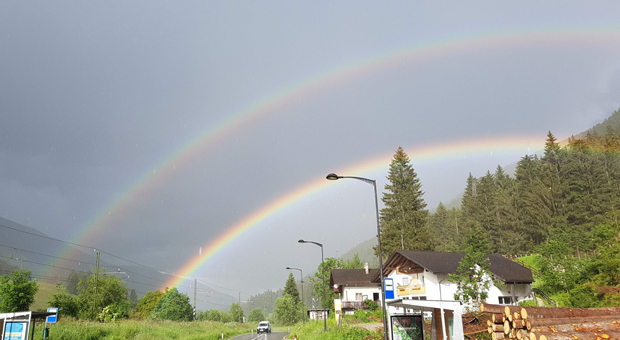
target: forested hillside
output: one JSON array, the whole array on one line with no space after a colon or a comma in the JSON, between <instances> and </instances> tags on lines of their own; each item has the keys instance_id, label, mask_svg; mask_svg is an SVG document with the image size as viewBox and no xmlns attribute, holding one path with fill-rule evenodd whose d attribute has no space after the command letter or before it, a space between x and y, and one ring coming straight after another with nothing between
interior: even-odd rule
<instances>
[{"instance_id":1,"label":"forested hillside","mask_svg":"<svg viewBox=\"0 0 620 340\"><path fill-rule=\"evenodd\" d=\"M566 146L560 146L553 134L548 132L543 156L524 155L517 165L514 177L510 176L500 167L480 178L469 176L466 183L461 208L448 210L441 204L429 218L429 226L435 238L437 251L463 251L465 235L470 232L483 233L492 252L507 255L519 255L534 254L542 273L541 289L547 293L554 295L565 304L575 306L620 305L620 229L618 225L620 202L620 111L616 111L610 118L578 137L571 137Z\"/></svg>"}]
</instances>

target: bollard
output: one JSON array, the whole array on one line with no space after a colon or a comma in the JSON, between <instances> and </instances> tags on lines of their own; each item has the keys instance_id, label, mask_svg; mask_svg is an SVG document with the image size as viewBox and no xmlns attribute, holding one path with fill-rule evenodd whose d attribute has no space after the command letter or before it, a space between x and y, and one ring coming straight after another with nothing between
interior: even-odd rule
<instances>
[{"instance_id":1,"label":"bollard","mask_svg":"<svg viewBox=\"0 0 620 340\"><path fill-rule=\"evenodd\" d=\"M221 339L224 339L224 333L222 330L221 335Z\"/></svg>"}]
</instances>

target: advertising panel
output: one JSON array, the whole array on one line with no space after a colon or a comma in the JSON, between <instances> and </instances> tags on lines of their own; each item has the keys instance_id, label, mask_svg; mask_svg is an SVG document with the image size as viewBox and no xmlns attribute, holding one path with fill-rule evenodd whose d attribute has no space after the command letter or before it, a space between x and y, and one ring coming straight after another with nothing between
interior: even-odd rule
<instances>
[{"instance_id":1,"label":"advertising panel","mask_svg":"<svg viewBox=\"0 0 620 340\"><path fill-rule=\"evenodd\" d=\"M26 336L26 332L28 328L28 322L6 322L4 334L4 340L27 340Z\"/></svg>"},{"instance_id":2,"label":"advertising panel","mask_svg":"<svg viewBox=\"0 0 620 340\"><path fill-rule=\"evenodd\" d=\"M341 299L334 299L334 306L335 316L336 322L338 326L341 326L342 320L342 303Z\"/></svg>"},{"instance_id":3,"label":"advertising panel","mask_svg":"<svg viewBox=\"0 0 620 340\"><path fill-rule=\"evenodd\" d=\"M392 316L392 340L424 340L423 333L423 323L421 315L406 315L402 316Z\"/></svg>"}]
</instances>

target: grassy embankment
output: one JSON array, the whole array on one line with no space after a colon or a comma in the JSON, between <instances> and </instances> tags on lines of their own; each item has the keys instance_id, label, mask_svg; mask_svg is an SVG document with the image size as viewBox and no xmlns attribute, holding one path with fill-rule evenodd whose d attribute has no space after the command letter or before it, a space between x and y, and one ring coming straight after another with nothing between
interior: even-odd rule
<instances>
[{"instance_id":1,"label":"grassy embankment","mask_svg":"<svg viewBox=\"0 0 620 340\"><path fill-rule=\"evenodd\" d=\"M48 301L52 299L52 295L59 292L55 285L55 284L46 283L42 282L38 282L38 290L36 296L35 294L35 299L34 303L30 306L30 310L35 311L46 311L49 306Z\"/></svg>"},{"instance_id":2,"label":"grassy embankment","mask_svg":"<svg viewBox=\"0 0 620 340\"><path fill-rule=\"evenodd\" d=\"M334 319L330 318L327 323L327 331L324 331L324 325L323 321L316 321L308 322L291 327L291 331L287 338L292 339L297 335L297 339L310 340L350 340L354 339L375 340L383 339L383 327L380 332L369 331L359 327L354 324L346 324L346 322L340 327L337 326Z\"/></svg>"},{"instance_id":3,"label":"grassy embankment","mask_svg":"<svg viewBox=\"0 0 620 340\"><path fill-rule=\"evenodd\" d=\"M106 323L75 321L62 321L53 325L48 325L50 329L49 340L119 340L132 339L155 340L162 339L195 340L221 339L221 332L224 332L224 339L228 339L237 335L249 333L251 325L243 324L212 322L206 321L188 322L144 321L124 320L111 323ZM38 323L35 332L35 339L40 339L42 335L43 325Z\"/></svg>"}]
</instances>

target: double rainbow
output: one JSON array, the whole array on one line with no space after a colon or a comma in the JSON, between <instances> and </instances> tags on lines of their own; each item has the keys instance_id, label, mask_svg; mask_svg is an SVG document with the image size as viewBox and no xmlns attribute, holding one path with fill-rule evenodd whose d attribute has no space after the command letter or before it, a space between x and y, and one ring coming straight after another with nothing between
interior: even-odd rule
<instances>
[{"instance_id":1,"label":"double rainbow","mask_svg":"<svg viewBox=\"0 0 620 340\"><path fill-rule=\"evenodd\" d=\"M292 85L227 117L218 124L210 127L170 155L150 171L142 176L113 200L88 223L77 232L71 240L72 243L89 243L95 238L98 232L105 232L103 226L111 224L115 217L119 216L153 187L173 174L176 167L189 162L196 156L244 127L249 127L252 122L268 114L276 114L280 108L294 103L300 98L307 97L337 86L356 77L361 77L410 64L473 51L478 52L491 49L512 48L522 45L541 44L545 45L580 44L620 44L620 28L613 27L594 29L568 29L552 31L542 31L509 32L463 37L415 45L396 51L392 51L352 63ZM199 256L191 259L178 270L178 276L166 283L167 287L178 286L187 277L192 276L200 266L242 233L303 197L313 194L328 184L324 179L317 179L271 202L244 218L214 240L207 243ZM495 151L506 149L527 147L532 139L528 137L499 138L458 141L439 146L430 146L410 155L414 163L425 159L431 161L435 158L446 158L456 155ZM358 174L375 170L389 164L391 154L362 162L344 170L343 173ZM70 257L71 247L66 247L57 257Z\"/></svg>"}]
</instances>

